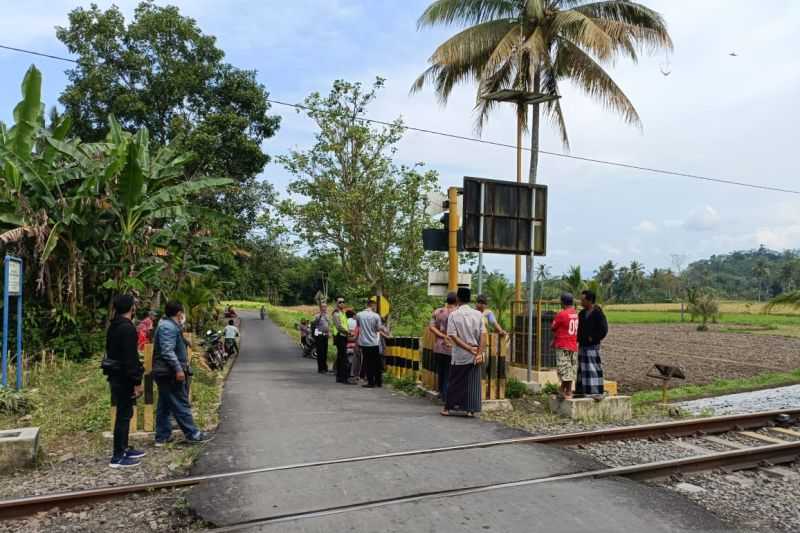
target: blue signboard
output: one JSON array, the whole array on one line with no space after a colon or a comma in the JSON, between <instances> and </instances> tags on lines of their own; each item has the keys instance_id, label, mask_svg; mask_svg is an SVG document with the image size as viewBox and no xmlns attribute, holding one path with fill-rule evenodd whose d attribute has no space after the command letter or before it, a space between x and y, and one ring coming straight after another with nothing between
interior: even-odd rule
<instances>
[{"instance_id":1,"label":"blue signboard","mask_svg":"<svg viewBox=\"0 0 800 533\"><path fill-rule=\"evenodd\" d=\"M4 284L3 309L2 369L2 387L8 387L8 345L10 298L16 296L17 304L16 359L16 389L21 389L23 385L24 366L22 359L23 290L24 281L23 274L23 264L22 259L10 256L6 256L4 260Z\"/></svg>"}]
</instances>

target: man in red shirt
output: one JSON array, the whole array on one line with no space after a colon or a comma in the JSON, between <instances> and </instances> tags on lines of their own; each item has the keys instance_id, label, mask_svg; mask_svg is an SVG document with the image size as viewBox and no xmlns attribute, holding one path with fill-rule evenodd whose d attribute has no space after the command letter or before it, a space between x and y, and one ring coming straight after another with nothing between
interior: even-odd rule
<instances>
[{"instance_id":1,"label":"man in red shirt","mask_svg":"<svg viewBox=\"0 0 800 533\"><path fill-rule=\"evenodd\" d=\"M576 378L578 362L577 357L578 346L577 348L578 315L573 305L574 301L573 295L569 293L563 293L560 298L562 310L554 317L551 328L553 332L553 345L556 351L558 377L561 381L560 393L566 399L572 399L572 384Z\"/></svg>"}]
</instances>

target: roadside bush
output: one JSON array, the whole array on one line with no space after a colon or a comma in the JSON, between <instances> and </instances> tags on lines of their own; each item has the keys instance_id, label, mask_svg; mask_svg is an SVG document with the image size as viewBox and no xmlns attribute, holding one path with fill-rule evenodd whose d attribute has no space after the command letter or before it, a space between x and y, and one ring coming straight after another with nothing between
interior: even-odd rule
<instances>
[{"instance_id":1,"label":"roadside bush","mask_svg":"<svg viewBox=\"0 0 800 533\"><path fill-rule=\"evenodd\" d=\"M8 388L0 388L0 414L21 416L27 414L33 410L34 405L29 395L22 391L18 391Z\"/></svg>"},{"instance_id":2,"label":"roadside bush","mask_svg":"<svg viewBox=\"0 0 800 533\"><path fill-rule=\"evenodd\" d=\"M506 383L506 397L513 399L521 398L528 393L528 389L526 385L522 382L515 378L509 378Z\"/></svg>"},{"instance_id":3,"label":"roadside bush","mask_svg":"<svg viewBox=\"0 0 800 533\"><path fill-rule=\"evenodd\" d=\"M559 392L559 386L553 383L546 383L542 389L542 393L546 395L551 395L558 394Z\"/></svg>"}]
</instances>

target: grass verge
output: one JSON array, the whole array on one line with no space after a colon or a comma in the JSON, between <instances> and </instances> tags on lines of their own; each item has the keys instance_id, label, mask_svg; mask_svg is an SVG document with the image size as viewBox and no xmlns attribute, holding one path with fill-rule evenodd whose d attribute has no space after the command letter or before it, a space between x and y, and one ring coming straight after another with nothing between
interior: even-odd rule
<instances>
[{"instance_id":1,"label":"grass verge","mask_svg":"<svg viewBox=\"0 0 800 533\"><path fill-rule=\"evenodd\" d=\"M800 383L800 368L791 372L779 373L765 373L750 377L737 379L717 380L707 385L688 385L667 389L667 401L681 401L763 389L796 384ZM632 396L632 404L634 408L647 406L661 401L662 395L661 389L636 392Z\"/></svg>"},{"instance_id":2,"label":"grass verge","mask_svg":"<svg viewBox=\"0 0 800 533\"><path fill-rule=\"evenodd\" d=\"M100 368L101 357L98 355L82 362L60 361L52 365L35 367L31 374L30 383L21 393L28 404L27 408L14 413L0 408L0 429L33 426L39 427L42 446L49 452L71 452L82 454L104 451L109 445L102 436L103 432L111 430L110 394L107 381ZM218 422L218 411L221 399L223 379L220 373L205 370L195 365L191 389L191 397L196 421L201 428L213 428ZM140 428L142 427L143 403L141 399L137 403Z\"/></svg>"}]
</instances>

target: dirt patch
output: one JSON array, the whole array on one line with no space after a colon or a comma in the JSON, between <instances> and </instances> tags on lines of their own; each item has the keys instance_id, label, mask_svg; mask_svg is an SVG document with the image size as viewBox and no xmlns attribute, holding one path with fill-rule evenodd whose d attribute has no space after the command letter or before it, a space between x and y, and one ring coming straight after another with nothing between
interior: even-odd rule
<instances>
[{"instance_id":1,"label":"dirt patch","mask_svg":"<svg viewBox=\"0 0 800 533\"><path fill-rule=\"evenodd\" d=\"M611 325L607 340L603 344L603 363L607 379L617 380L623 393L658 387L661 383L645 376L655 362L682 367L687 375L686 384L706 384L718 379L731 379L748 377L767 372L785 372L800 368L800 339L774 335L722 332L722 326L716 326L709 332L697 332L694 325Z\"/></svg>"}]
</instances>

